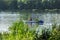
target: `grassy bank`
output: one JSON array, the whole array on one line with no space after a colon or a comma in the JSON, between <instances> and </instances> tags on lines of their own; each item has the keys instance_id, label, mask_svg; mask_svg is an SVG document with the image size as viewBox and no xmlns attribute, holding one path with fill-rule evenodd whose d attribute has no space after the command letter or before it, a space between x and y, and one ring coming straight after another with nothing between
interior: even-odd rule
<instances>
[{"instance_id":1,"label":"grassy bank","mask_svg":"<svg viewBox=\"0 0 60 40\"><path fill-rule=\"evenodd\" d=\"M48 31L44 31L43 29L42 33L43 34L38 36L37 32L36 34L35 32L37 31L33 30L31 30L33 31L29 30L29 27L26 23L25 25L22 21L17 22L13 23L9 29L9 33L4 32L2 33L4 34L0 33L0 40L60 40L60 28L56 28L57 26L58 25L52 25L53 27L51 32L47 30ZM59 26L57 27L60 27L60 24Z\"/></svg>"}]
</instances>

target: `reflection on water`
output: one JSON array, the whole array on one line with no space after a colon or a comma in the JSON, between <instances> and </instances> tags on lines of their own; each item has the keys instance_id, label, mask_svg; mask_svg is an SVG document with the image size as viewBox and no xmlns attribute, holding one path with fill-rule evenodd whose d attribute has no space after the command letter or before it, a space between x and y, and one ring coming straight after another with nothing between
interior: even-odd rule
<instances>
[{"instance_id":1,"label":"reflection on water","mask_svg":"<svg viewBox=\"0 0 60 40\"><path fill-rule=\"evenodd\" d=\"M55 13L54 15L53 13L37 13L37 14L34 14L32 13L31 15L28 15L28 16L24 15L23 13L22 14L17 14L17 12L0 12L0 32L2 32L2 31L8 31L8 28L11 24L17 20L23 19L27 17L28 19L27 20L31 17L33 19L33 21L36 21L36 19L39 21L39 20L43 20L44 21L44 24L46 26L46 25L48 26L54 23L57 23L60 24L60 14ZM21 15L23 15L23 17ZM29 17L29 16L31 16ZM25 17L23 18L23 17ZM13 14L12 13L13 13ZM47 28L48 28L48 27Z\"/></svg>"}]
</instances>

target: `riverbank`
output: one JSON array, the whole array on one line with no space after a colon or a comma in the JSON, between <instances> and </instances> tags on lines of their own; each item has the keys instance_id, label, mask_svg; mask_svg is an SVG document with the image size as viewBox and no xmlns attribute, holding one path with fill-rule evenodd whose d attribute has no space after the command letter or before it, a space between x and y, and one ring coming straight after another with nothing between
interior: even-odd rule
<instances>
[{"instance_id":1,"label":"riverbank","mask_svg":"<svg viewBox=\"0 0 60 40\"><path fill-rule=\"evenodd\" d=\"M58 12L56 13L60 13L60 9L42 9L44 10L40 9L42 10L38 9L31 9L33 10L29 9L25 9L21 10L7 10L3 11L4 10L0 11L0 12L4 11L2 12L15 12L24 13L28 13L26 14L31 13L40 13L49 12L53 13L51 12L55 13Z\"/></svg>"},{"instance_id":2,"label":"riverbank","mask_svg":"<svg viewBox=\"0 0 60 40\"><path fill-rule=\"evenodd\" d=\"M59 40L60 39L60 26L57 26L56 24L52 25L52 30L50 30L45 28L45 29L43 28L42 30L40 25L40 29L38 29L38 31L35 30L39 27L34 28L34 30L31 31L31 30L29 30L30 29L29 26L23 23L23 21L17 21L17 22L13 23L13 25L11 25L11 27L9 27L9 33L5 32L0 33L0 38L1 40ZM59 28L56 28L56 27L59 27ZM33 26L33 27L35 27ZM43 26L42 26L43 27ZM45 26L44 26L45 27ZM51 26L50 26L51 27ZM36 33L37 32L37 33Z\"/></svg>"}]
</instances>

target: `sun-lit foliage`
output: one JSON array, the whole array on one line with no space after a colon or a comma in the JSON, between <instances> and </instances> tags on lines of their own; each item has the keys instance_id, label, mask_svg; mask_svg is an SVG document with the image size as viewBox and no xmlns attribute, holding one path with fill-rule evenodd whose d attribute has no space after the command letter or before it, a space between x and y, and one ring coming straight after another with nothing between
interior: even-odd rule
<instances>
[{"instance_id":1,"label":"sun-lit foliage","mask_svg":"<svg viewBox=\"0 0 60 40\"><path fill-rule=\"evenodd\" d=\"M29 26L25 24L21 21L18 22L16 22L11 25L11 27L9 27L9 31L10 29L9 33L4 32L2 33L4 34L0 33L0 40L60 40L60 25L58 26L56 24L51 26L53 27L52 30L53 31L49 31L47 30L48 31L43 30L42 33L42 35L37 35L39 34L35 33L35 30L31 30L33 31L29 30ZM59 28L55 28L58 27L59 27Z\"/></svg>"},{"instance_id":2,"label":"sun-lit foliage","mask_svg":"<svg viewBox=\"0 0 60 40\"><path fill-rule=\"evenodd\" d=\"M11 40L34 40L35 36L34 31L30 31L27 25L23 25L25 24L21 21L20 22L16 22L9 28L11 32L10 31L9 38Z\"/></svg>"}]
</instances>

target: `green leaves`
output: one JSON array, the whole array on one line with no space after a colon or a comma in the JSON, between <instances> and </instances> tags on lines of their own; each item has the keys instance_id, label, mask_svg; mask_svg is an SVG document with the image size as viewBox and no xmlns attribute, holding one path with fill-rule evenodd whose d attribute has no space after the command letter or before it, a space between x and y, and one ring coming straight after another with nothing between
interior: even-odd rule
<instances>
[{"instance_id":1,"label":"green leaves","mask_svg":"<svg viewBox=\"0 0 60 40\"><path fill-rule=\"evenodd\" d=\"M60 25L59 26L59 28L55 28L58 27L57 25L52 25L53 29L52 27L52 31L48 31L47 29L47 31L43 30L42 35L37 35L35 32L35 28L34 30L30 30L29 27L30 26L28 26L21 21L18 21L14 23L13 24L9 29L10 31L11 32L7 33L0 34L0 40L60 40Z\"/></svg>"},{"instance_id":2,"label":"green leaves","mask_svg":"<svg viewBox=\"0 0 60 40\"><path fill-rule=\"evenodd\" d=\"M26 25L21 21L13 23L13 25L9 28L11 32L9 35L10 35L9 39L10 38L14 40L33 40L35 36L34 31L30 31L27 25Z\"/></svg>"},{"instance_id":3,"label":"green leaves","mask_svg":"<svg viewBox=\"0 0 60 40\"><path fill-rule=\"evenodd\" d=\"M56 27L59 27L55 25L55 26L53 26L53 29L51 33L51 35L50 37L49 40L60 40L60 30L59 30L60 28L57 29ZM60 26L59 26L60 27Z\"/></svg>"}]
</instances>

